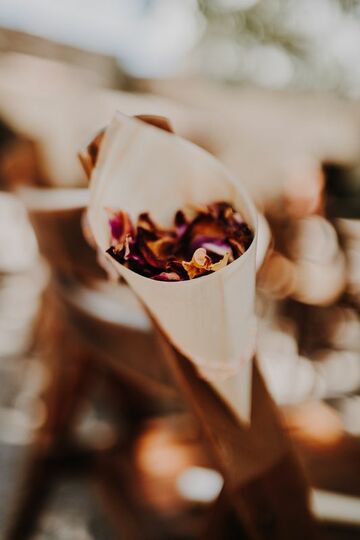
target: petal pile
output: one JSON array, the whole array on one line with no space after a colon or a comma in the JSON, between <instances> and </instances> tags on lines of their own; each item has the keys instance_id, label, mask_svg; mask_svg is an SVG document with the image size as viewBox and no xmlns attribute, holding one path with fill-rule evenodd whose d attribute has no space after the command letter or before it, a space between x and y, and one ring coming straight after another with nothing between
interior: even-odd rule
<instances>
[{"instance_id":1,"label":"petal pile","mask_svg":"<svg viewBox=\"0 0 360 540\"><path fill-rule=\"evenodd\" d=\"M174 218L174 226L170 229L164 229L155 222L148 213L141 213L134 227L128 214L123 210L116 211L108 209L109 225L111 236L111 247L106 251L120 263L138 274L160 281L179 281L193 279L219 270L239 257L247 250L253 239L253 233L239 213L228 202L216 202L206 206L177 211Z\"/></svg>"}]
</instances>

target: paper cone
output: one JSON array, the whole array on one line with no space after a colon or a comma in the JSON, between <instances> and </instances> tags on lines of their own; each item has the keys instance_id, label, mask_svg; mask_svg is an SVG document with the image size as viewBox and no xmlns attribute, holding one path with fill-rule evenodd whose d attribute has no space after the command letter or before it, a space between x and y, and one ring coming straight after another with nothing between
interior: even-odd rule
<instances>
[{"instance_id":1,"label":"paper cone","mask_svg":"<svg viewBox=\"0 0 360 540\"><path fill-rule=\"evenodd\" d=\"M117 113L105 134L90 184L90 201L88 211L89 224L99 248L105 252L111 244L106 208L121 209L127 211L135 222L140 213L147 211L163 226L170 226L176 211L191 204L202 205L217 201L228 201L237 208L254 232L255 236L250 248L238 259L220 271L194 280L177 282L160 282L138 275L108 256L114 266L142 300L174 345L196 365L199 371L213 386L243 421L249 421L251 389L251 358L254 350L255 330L254 305L256 238L257 222L255 209L244 190L218 161L200 148L180 138L135 119Z\"/></svg>"}]
</instances>

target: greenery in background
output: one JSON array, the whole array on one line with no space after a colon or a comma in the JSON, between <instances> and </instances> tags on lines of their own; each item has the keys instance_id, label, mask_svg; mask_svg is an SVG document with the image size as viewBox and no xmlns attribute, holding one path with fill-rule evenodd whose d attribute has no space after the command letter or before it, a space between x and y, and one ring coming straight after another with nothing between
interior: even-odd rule
<instances>
[{"instance_id":1,"label":"greenery in background","mask_svg":"<svg viewBox=\"0 0 360 540\"><path fill-rule=\"evenodd\" d=\"M360 1L354 0L198 0L199 9L206 20L206 28L201 43L196 52L196 62L207 75L232 82L246 81L270 88L281 88L292 87L305 89L310 88L336 91L343 96L360 97Z\"/></svg>"}]
</instances>

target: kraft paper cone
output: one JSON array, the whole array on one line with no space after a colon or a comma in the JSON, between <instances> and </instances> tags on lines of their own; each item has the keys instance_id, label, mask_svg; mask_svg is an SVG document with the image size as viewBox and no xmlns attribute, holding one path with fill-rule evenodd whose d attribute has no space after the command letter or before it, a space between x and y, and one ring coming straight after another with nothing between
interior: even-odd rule
<instances>
[{"instance_id":1,"label":"kraft paper cone","mask_svg":"<svg viewBox=\"0 0 360 540\"><path fill-rule=\"evenodd\" d=\"M110 246L109 223L105 208L122 209L128 212L135 222L141 212L148 211L162 226L170 226L176 211L191 204L202 205L221 200L230 202L237 208L253 230L255 235L254 240L248 250L238 259L223 269L210 275L189 281L175 282L162 282L149 279L135 273L108 256L118 273L126 280L150 311L173 344L196 365L199 371L213 386L226 402L243 421L248 421L250 416L252 358L255 336L254 299L255 287L256 223L256 212L244 189L216 159L200 148L174 135L118 113L106 131L90 183L90 199L88 211L89 224L97 244L103 252Z\"/></svg>"}]
</instances>

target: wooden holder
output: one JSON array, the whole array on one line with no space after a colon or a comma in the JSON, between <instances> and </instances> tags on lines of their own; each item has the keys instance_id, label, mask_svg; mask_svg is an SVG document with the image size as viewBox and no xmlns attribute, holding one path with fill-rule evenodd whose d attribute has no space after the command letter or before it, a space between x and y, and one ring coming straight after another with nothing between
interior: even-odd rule
<instances>
[{"instance_id":1,"label":"wooden holder","mask_svg":"<svg viewBox=\"0 0 360 540\"><path fill-rule=\"evenodd\" d=\"M74 291L88 281L88 275L97 276L96 258L91 251L82 259L83 250L90 250L79 232L81 209L63 210L32 212L31 217L35 227L41 250L53 269L53 282L47 306L46 318L52 313L54 331L50 331L51 348L49 358L51 381L44 397L48 411L47 420L35 440L23 484L6 540L24 540L30 537L59 472L71 469L73 474L89 467L103 499L113 504L107 506L115 527L122 538L135 540L150 537L139 517L141 510L128 492L129 483L134 482L130 466L134 441L141 422L148 417L189 407L203 434L203 446L224 477L224 491L214 509L209 525L200 538L230 540L229 520L244 538L251 540L310 540L315 538L314 525L308 507L308 487L290 444L281 427L278 414L256 367L253 381L251 426L242 424L218 394L197 372L192 362L170 344L161 330L157 327L160 349L152 334L139 330L126 328L113 321L105 320L74 301ZM116 386L117 400L110 401L118 411L120 402L124 417L130 427L126 444L116 449L128 473L124 475L115 468L111 456L96 454L74 447L71 437L77 414L91 385L96 383L98 370L106 370L110 387Z\"/></svg>"},{"instance_id":2,"label":"wooden holder","mask_svg":"<svg viewBox=\"0 0 360 540\"><path fill-rule=\"evenodd\" d=\"M309 489L298 461L284 432L275 406L265 386L256 364L254 372L252 395L252 414L250 426L242 425L212 388L198 374L193 364L173 347L168 342L163 334L159 332L164 356L173 372L183 397L190 406L202 429L207 444L224 478L227 499L233 507L245 530L249 540L289 540L315 539L315 527L309 508Z\"/></svg>"}]
</instances>

